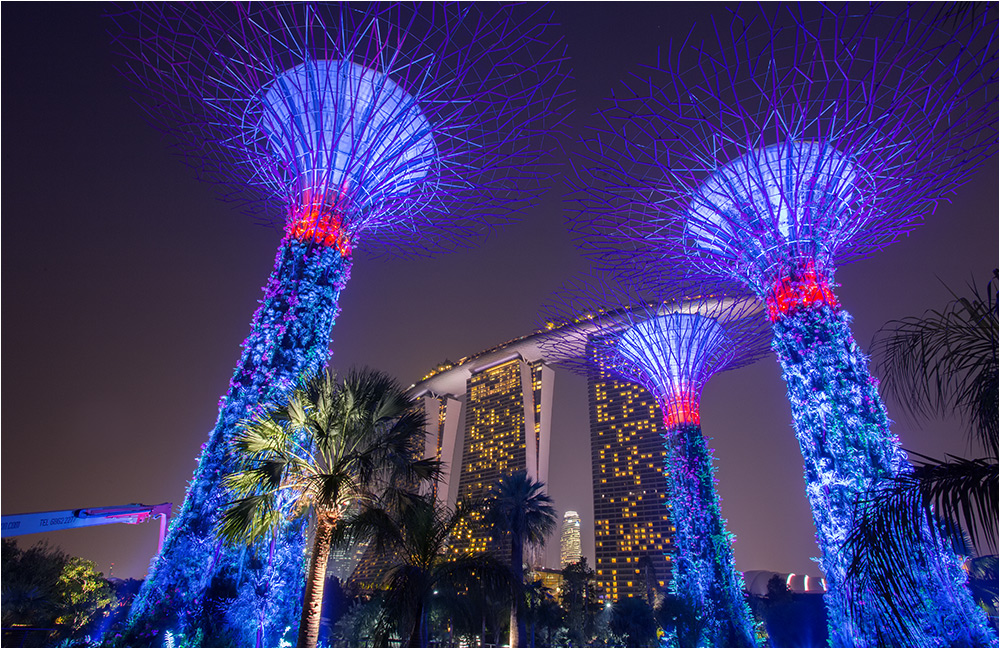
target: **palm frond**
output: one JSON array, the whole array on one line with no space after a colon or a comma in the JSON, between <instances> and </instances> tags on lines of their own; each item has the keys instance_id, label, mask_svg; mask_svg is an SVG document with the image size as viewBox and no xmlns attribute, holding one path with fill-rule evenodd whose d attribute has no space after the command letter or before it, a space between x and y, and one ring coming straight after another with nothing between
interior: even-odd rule
<instances>
[{"instance_id":1,"label":"palm frond","mask_svg":"<svg viewBox=\"0 0 1000 649\"><path fill-rule=\"evenodd\" d=\"M225 487L237 495L244 496L260 492L277 490L282 485L282 479L287 462L282 458L275 458L247 464L247 469L229 474L222 479Z\"/></svg>"},{"instance_id":2,"label":"palm frond","mask_svg":"<svg viewBox=\"0 0 1000 649\"><path fill-rule=\"evenodd\" d=\"M932 509L945 523L945 529L950 534L966 533L976 547L982 540L989 549L996 551L997 546L996 534L998 518L998 464L995 459L978 458L970 459L948 456L943 463L921 455L925 461L916 466L910 480L923 499L922 505L925 511Z\"/></svg>"},{"instance_id":3,"label":"palm frond","mask_svg":"<svg viewBox=\"0 0 1000 649\"><path fill-rule=\"evenodd\" d=\"M852 558L844 586L853 592L849 600L854 610L869 608L881 611L885 626L870 630L881 643L915 642L909 627L915 622L911 601L931 586L916 583L906 566L929 560L920 553L930 551L919 539L941 534L957 555L973 552L970 546L985 540L986 547L997 548L998 329L998 273L996 269L983 294L970 284L971 298L952 294L953 299L942 311L928 310L923 317L891 321L877 333L873 344L876 372L882 376L882 389L896 398L906 413L920 420L958 412L969 426L970 440L979 442L991 457L968 460L948 455L943 463L927 457L911 471L875 484L856 505L853 527L842 549Z\"/></svg>"},{"instance_id":4,"label":"palm frond","mask_svg":"<svg viewBox=\"0 0 1000 649\"><path fill-rule=\"evenodd\" d=\"M249 420L243 420L237 425L238 432L233 441L232 445L237 452L242 455L253 455L270 453L281 449L287 437L285 427L274 418L278 411L272 411L264 415L259 415Z\"/></svg>"},{"instance_id":5,"label":"palm frond","mask_svg":"<svg viewBox=\"0 0 1000 649\"><path fill-rule=\"evenodd\" d=\"M891 322L877 332L873 344L877 375L881 375L884 390L895 397L908 413L917 418L930 418L954 412L962 414L970 428L970 433L993 457L997 457L998 415L998 322L997 270L983 293L970 284L971 298L955 296L943 311L929 310L922 318L908 318Z\"/></svg>"},{"instance_id":6,"label":"palm frond","mask_svg":"<svg viewBox=\"0 0 1000 649\"><path fill-rule=\"evenodd\" d=\"M998 577L1000 577L1000 566L997 555L990 555L969 559L966 564L969 575L969 585L975 599L996 624L1000 602L1000 587L998 587Z\"/></svg>"},{"instance_id":7,"label":"palm frond","mask_svg":"<svg viewBox=\"0 0 1000 649\"><path fill-rule=\"evenodd\" d=\"M403 542L402 531L395 518L386 509L370 506L361 508L345 517L334 531L333 543L338 547L344 547L355 544L366 543L376 555L381 555L401 546Z\"/></svg>"},{"instance_id":8,"label":"palm frond","mask_svg":"<svg viewBox=\"0 0 1000 649\"><path fill-rule=\"evenodd\" d=\"M941 530L950 535L965 529L974 544L983 539L991 549L996 547L996 537L982 534L979 521L987 531L995 532L997 523L998 463L982 459L969 460L950 456L945 462L930 461L916 465L912 472L888 478L868 492L858 504L854 527L844 546L855 558L849 573L857 575L863 561L898 562L890 565L899 566L907 547L917 544L925 526Z\"/></svg>"},{"instance_id":9,"label":"palm frond","mask_svg":"<svg viewBox=\"0 0 1000 649\"><path fill-rule=\"evenodd\" d=\"M852 591L851 604L856 610L871 607L887 611L890 628L874 629L887 643L910 636L909 625L916 622L910 600L929 586L915 581L910 571L902 567L925 561L926 557L919 554L924 546L921 540L929 534L960 538L964 530L975 543L981 536L977 522L982 522L988 534L985 539L991 548L996 546L998 464L986 460L949 457L945 462L930 461L917 465L912 472L888 478L873 488L858 502L851 532L842 549L852 558L844 586ZM960 544L951 543L957 550Z\"/></svg>"},{"instance_id":10,"label":"palm frond","mask_svg":"<svg viewBox=\"0 0 1000 649\"><path fill-rule=\"evenodd\" d=\"M528 544L537 545L543 544L556 525L556 511L552 505L553 501L544 491L544 483L534 481L523 471L500 477L495 494L489 501L486 513L486 521L495 528L507 530L522 537Z\"/></svg>"},{"instance_id":11,"label":"palm frond","mask_svg":"<svg viewBox=\"0 0 1000 649\"><path fill-rule=\"evenodd\" d=\"M234 501L229 504L219 520L217 532L224 541L233 545L241 543L251 544L256 540L274 529L281 518L281 514L276 505L275 493L267 493L248 496Z\"/></svg>"}]
</instances>

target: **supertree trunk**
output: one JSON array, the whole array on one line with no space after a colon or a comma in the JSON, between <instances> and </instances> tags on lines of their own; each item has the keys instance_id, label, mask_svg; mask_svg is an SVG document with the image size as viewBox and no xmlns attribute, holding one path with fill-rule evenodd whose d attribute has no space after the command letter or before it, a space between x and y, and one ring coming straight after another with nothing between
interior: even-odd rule
<instances>
[{"instance_id":1,"label":"supertree trunk","mask_svg":"<svg viewBox=\"0 0 1000 649\"><path fill-rule=\"evenodd\" d=\"M114 39L125 60L123 70L146 100L151 121L179 145L177 150L202 178L219 185L224 198L273 223L282 222L288 235L241 359L181 514L138 602L133 633L170 630L184 643L253 644L263 619L270 628L260 638L269 646L294 627L303 578L302 528L287 524L268 553L220 549L213 535L219 508L228 500L217 482L231 466L225 452L235 424L258 403L274 399L301 374L318 370L326 359L339 292L348 279L350 252L358 243L382 253L416 247L429 253L476 240L535 200L541 179L547 177L545 137L557 126L564 96L563 48L546 35L552 17L531 8L497 5L487 8L441 4L296 2L233 4L144 3L112 13ZM221 611L212 609L209 600L227 602Z\"/></svg>"},{"instance_id":2,"label":"supertree trunk","mask_svg":"<svg viewBox=\"0 0 1000 649\"><path fill-rule=\"evenodd\" d=\"M773 346L786 381L796 434L803 454L807 495L811 504L828 587L826 598L831 646L875 646L906 641L916 646L996 646L997 639L982 623L982 617L964 584L966 579L957 557L947 551L940 539L926 528L923 547L913 547L909 564L897 567L912 574L920 592L900 595L900 605L911 611L921 624L911 627L909 640L893 639L883 622L889 619L887 611L864 612L864 604L875 604L865 593L850 592L844 578L852 557L840 550L851 526L856 498L877 480L912 470L896 436L889 431L889 420L864 355L855 342L849 327L850 315L838 307L817 303L778 316L773 325ZM862 615L851 614L850 599L856 598L855 607Z\"/></svg>"},{"instance_id":3,"label":"supertree trunk","mask_svg":"<svg viewBox=\"0 0 1000 649\"><path fill-rule=\"evenodd\" d=\"M698 424L684 423L670 427L668 422L666 445L667 501L669 505L671 522L676 529L673 538L675 549L671 592L691 604L705 622L697 645L703 647L718 646L755 647L749 607L743 597L743 584L735 569L730 536L720 510L712 454Z\"/></svg>"},{"instance_id":4,"label":"supertree trunk","mask_svg":"<svg viewBox=\"0 0 1000 649\"><path fill-rule=\"evenodd\" d=\"M171 523L170 532L132 609L129 634L123 639L128 644L157 643L165 630L171 630L176 640L194 644L230 644L250 646L258 643L258 637L211 637L212 629L224 628L220 621L211 619L220 615L222 600L233 600L228 614L266 619L262 641L265 646L275 646L286 627L297 627L305 574L305 532L302 523L289 524L280 532L283 538L269 548L266 541L247 551L223 546L214 533L220 512L229 499L220 478L234 467L229 445L239 422L293 386L301 374L315 372L325 366L329 354L330 334L338 310L338 297L350 276L351 260L335 247L301 241L286 235L279 248L272 272L226 395L222 398L219 419L204 448L180 514ZM246 634L253 632L244 625L230 625ZM260 567L243 571L243 564Z\"/></svg>"}]
</instances>

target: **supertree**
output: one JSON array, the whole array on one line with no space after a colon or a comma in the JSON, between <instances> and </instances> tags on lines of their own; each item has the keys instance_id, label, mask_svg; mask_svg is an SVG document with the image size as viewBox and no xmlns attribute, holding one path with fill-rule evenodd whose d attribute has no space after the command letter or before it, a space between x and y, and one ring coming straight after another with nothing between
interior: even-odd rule
<instances>
[{"instance_id":1,"label":"supertree","mask_svg":"<svg viewBox=\"0 0 1000 649\"><path fill-rule=\"evenodd\" d=\"M434 251L466 242L500 223L534 199L545 171L545 137L565 99L562 46L549 37L550 20L539 7L374 3L360 5L296 3L209 4L145 3L113 16L115 41L148 114L202 178L218 184L224 196L260 218L283 224L284 237L213 431L205 444L183 506L133 608L130 642L155 641L166 627L176 642L275 645L290 628L294 634L303 583L305 530L299 525L287 525L275 539L248 550L224 548L216 539L217 515L229 498L219 479L233 467L229 444L236 426L264 404L277 400L302 376L325 366L340 293L348 281L354 250L361 245L377 252Z\"/></svg>"},{"instance_id":2,"label":"supertree","mask_svg":"<svg viewBox=\"0 0 1000 649\"><path fill-rule=\"evenodd\" d=\"M715 373L747 365L768 352L767 321L760 303L751 296L735 297L732 288L702 286L645 287L631 283L627 278L598 277L567 286L541 312L547 324L570 323L554 329L541 344L551 358L584 375L603 372L642 385L656 398L664 418L666 505L674 532L671 542L672 577L668 590L698 611L700 627L695 646L754 646L754 631L741 577L735 569L730 534L721 513L712 455L701 429L700 404L703 387Z\"/></svg>"},{"instance_id":3,"label":"supertree","mask_svg":"<svg viewBox=\"0 0 1000 649\"><path fill-rule=\"evenodd\" d=\"M826 579L831 645L897 644L978 646L997 642L963 584L967 578L934 529L927 528L897 569L912 572L921 589L890 594L844 582L850 557L840 550L852 522L856 498L878 479L912 470L889 421L864 354L851 336L850 317L833 294L835 267L887 246L953 193L996 148L996 22L993 8L976 5L944 17L939 6L896 7L902 14L884 17L878 8L847 3L839 8L800 5L757 10L754 18L734 11L728 29L716 27L704 43L691 37L636 74L617 93L580 149L575 227L583 246L607 266L657 277L728 278L750 289L765 303L772 326L772 344L786 382Z\"/></svg>"}]
</instances>

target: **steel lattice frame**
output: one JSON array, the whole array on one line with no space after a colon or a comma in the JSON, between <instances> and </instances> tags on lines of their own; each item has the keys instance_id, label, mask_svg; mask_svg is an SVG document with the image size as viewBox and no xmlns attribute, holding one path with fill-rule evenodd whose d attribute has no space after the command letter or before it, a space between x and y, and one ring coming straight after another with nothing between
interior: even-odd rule
<instances>
[{"instance_id":1,"label":"steel lattice frame","mask_svg":"<svg viewBox=\"0 0 1000 649\"><path fill-rule=\"evenodd\" d=\"M835 267L883 248L928 216L997 149L995 8L978 5L939 21L940 6L897 7L903 15L881 16L878 8L847 5L834 9L819 5L766 8L750 18L739 13L707 43L685 42L661 54L660 63L635 73L603 112L577 158L579 181L573 196L580 208L573 221L583 246L606 266L663 280L670 277L735 279L765 302L773 328L773 348L782 367L805 465L805 476L828 583L831 643L840 646L909 643L928 646L997 643L963 584L966 577L930 529L909 567L927 587L891 603L870 593L847 593L842 579L849 560L839 549L851 524L854 499L877 479L911 469L890 424L864 356L849 330L850 319L833 294ZM852 598L862 613L849 611Z\"/></svg>"},{"instance_id":2,"label":"steel lattice frame","mask_svg":"<svg viewBox=\"0 0 1000 649\"><path fill-rule=\"evenodd\" d=\"M549 35L549 14L537 7L382 4L147 4L113 16L115 41L153 123L172 138L177 149L205 180L218 184L223 195L264 221L282 223L285 235L241 357L181 511L133 609L130 642L154 642L167 629L177 642L274 646L296 623L304 577L304 531L301 525L287 526L276 543L246 553L221 547L215 537L216 519L227 497L218 480L229 469L228 444L237 425L262 404L279 398L302 375L325 366L340 292L349 279L353 251L360 246L377 253L430 252L469 243L533 201L546 174L546 138L566 100L563 46ZM228 599L225 616L211 609Z\"/></svg>"},{"instance_id":3,"label":"steel lattice frame","mask_svg":"<svg viewBox=\"0 0 1000 649\"><path fill-rule=\"evenodd\" d=\"M743 595L744 585L735 568L730 535L721 514L712 455L701 430L700 401L704 386L715 373L747 365L768 352L768 328L761 304L751 296L734 297L733 287L703 285L696 287L643 287L622 278L601 277L574 284L560 292L541 314L550 327L563 323L574 323L554 329L541 344L547 357L563 359L560 364L587 376L600 371L641 384L656 397L664 416L666 503L674 529L672 550L673 577L668 588L671 594L692 605L703 622L697 646L754 646L753 622Z\"/></svg>"}]
</instances>

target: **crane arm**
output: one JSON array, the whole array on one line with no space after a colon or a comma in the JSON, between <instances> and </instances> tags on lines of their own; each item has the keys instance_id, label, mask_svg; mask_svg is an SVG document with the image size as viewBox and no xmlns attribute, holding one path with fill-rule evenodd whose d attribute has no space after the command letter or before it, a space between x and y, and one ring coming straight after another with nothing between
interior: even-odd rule
<instances>
[{"instance_id":1,"label":"crane arm","mask_svg":"<svg viewBox=\"0 0 1000 649\"><path fill-rule=\"evenodd\" d=\"M8 515L0 516L0 526L3 538L21 535L117 523L137 524L145 522L151 518L161 518L160 546L166 529L166 522L172 511L172 503L163 503L151 506L133 503L129 505Z\"/></svg>"}]
</instances>

